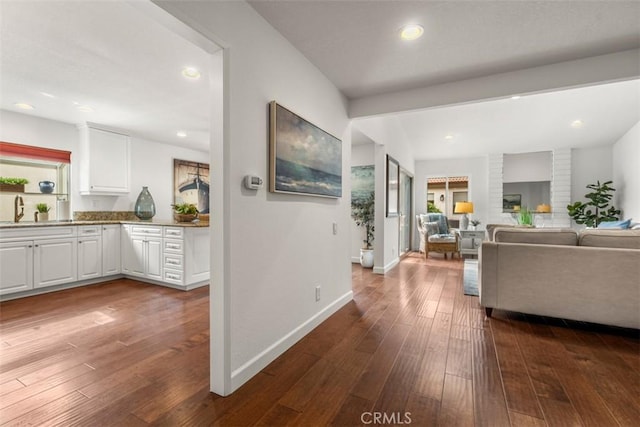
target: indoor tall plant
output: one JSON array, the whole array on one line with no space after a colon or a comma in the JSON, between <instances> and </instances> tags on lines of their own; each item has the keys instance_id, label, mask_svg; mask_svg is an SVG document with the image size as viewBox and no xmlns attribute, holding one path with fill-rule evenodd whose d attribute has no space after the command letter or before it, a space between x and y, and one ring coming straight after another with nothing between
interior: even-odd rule
<instances>
[{"instance_id":1,"label":"indoor tall plant","mask_svg":"<svg viewBox=\"0 0 640 427\"><path fill-rule=\"evenodd\" d=\"M596 227L602 222L614 221L618 220L621 211L612 206L608 206L614 195L610 193L615 192L615 188L611 187L612 181L607 181L601 184L598 180L597 183L585 186L592 191L586 194L585 197L589 201L585 202L578 201L567 206L569 216L578 224L584 224L588 227Z\"/></svg>"},{"instance_id":2,"label":"indoor tall plant","mask_svg":"<svg viewBox=\"0 0 640 427\"><path fill-rule=\"evenodd\" d=\"M360 252L360 262L363 267L373 267L373 247L372 245L374 238L375 206L375 201L374 192L371 192L367 197L357 200L352 200L351 209L352 207L351 216L355 221L357 226L365 228L365 239L363 240L364 246Z\"/></svg>"}]
</instances>

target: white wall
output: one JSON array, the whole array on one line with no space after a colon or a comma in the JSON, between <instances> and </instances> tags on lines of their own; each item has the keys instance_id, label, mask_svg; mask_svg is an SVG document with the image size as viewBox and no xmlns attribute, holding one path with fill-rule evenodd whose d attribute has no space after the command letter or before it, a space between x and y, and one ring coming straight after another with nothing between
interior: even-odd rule
<instances>
[{"instance_id":1,"label":"white wall","mask_svg":"<svg viewBox=\"0 0 640 427\"><path fill-rule=\"evenodd\" d=\"M523 182L552 181L552 151L544 151L538 152L511 154L504 154L503 159L503 183Z\"/></svg>"},{"instance_id":2,"label":"white wall","mask_svg":"<svg viewBox=\"0 0 640 427\"><path fill-rule=\"evenodd\" d=\"M220 280L212 280L212 295L218 295L227 301L228 314L212 313L212 346L224 346L223 363L212 358L212 369L222 366L226 371L220 385L212 371L212 389L221 395L232 392L351 298L350 229L350 157L351 131L346 111L346 101L328 79L248 5L244 2L157 2L167 11L227 49L225 53L225 95L223 158L212 158L212 168L224 168L224 181L213 187L214 198L223 197L226 204L222 228L213 228L212 239L225 240L225 251L212 258L212 268L217 269ZM269 193L266 189L256 192L242 190L241 181L244 174L253 173L268 179L268 102L275 100L343 141L343 198L335 199ZM315 286L321 286L321 301L315 302ZM333 222L338 225L338 234L333 236Z\"/></svg>"},{"instance_id":3,"label":"white wall","mask_svg":"<svg viewBox=\"0 0 640 427\"><path fill-rule=\"evenodd\" d=\"M148 186L156 205L157 213L155 219L170 219L172 214L170 206L173 202L173 158L207 163L209 160L208 153L132 137L131 142L131 162L132 168L131 181L131 191L128 195L118 196L83 196L79 194L79 179L78 154L80 133L75 125L2 110L0 140L27 145L71 151L71 190L70 199L72 211L132 211L137 197L143 186Z\"/></svg>"},{"instance_id":4,"label":"white wall","mask_svg":"<svg viewBox=\"0 0 640 427\"><path fill-rule=\"evenodd\" d=\"M414 181L415 191L415 214L426 213L427 183L427 179L431 177L444 176L469 176L468 200L474 203L474 213L469 215L471 219L477 219L481 221L481 225L477 228L483 229L487 222L488 214L488 157L475 157L473 158L447 159L416 161L415 168L415 177ZM418 237L415 235L413 244L416 249L419 247Z\"/></svg>"},{"instance_id":5,"label":"white wall","mask_svg":"<svg viewBox=\"0 0 640 427\"><path fill-rule=\"evenodd\" d=\"M575 148L571 150L571 168L572 172L571 181L571 202L582 201L586 201L584 195L591 191L585 187L590 184L595 184L598 180L602 183L613 179L613 159L612 144L600 146L581 148ZM615 181L613 185L617 189Z\"/></svg>"},{"instance_id":6,"label":"white wall","mask_svg":"<svg viewBox=\"0 0 640 427\"><path fill-rule=\"evenodd\" d=\"M368 143L366 144L354 145L351 149L351 166L361 166L374 165L375 159L375 143ZM360 250L363 246L363 242L365 233L364 228L356 226L355 221L351 220L351 262L358 263L360 256Z\"/></svg>"},{"instance_id":7,"label":"white wall","mask_svg":"<svg viewBox=\"0 0 640 427\"><path fill-rule=\"evenodd\" d=\"M615 201L614 206L622 210L623 219L632 218L634 222L640 222L640 121L619 140L613 146L613 184L616 189Z\"/></svg>"}]
</instances>

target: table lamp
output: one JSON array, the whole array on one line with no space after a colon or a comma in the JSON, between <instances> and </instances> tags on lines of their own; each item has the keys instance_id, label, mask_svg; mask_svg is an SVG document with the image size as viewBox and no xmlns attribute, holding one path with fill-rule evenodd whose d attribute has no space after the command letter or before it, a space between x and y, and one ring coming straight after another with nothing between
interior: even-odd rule
<instances>
[{"instance_id":1,"label":"table lamp","mask_svg":"<svg viewBox=\"0 0 640 427\"><path fill-rule=\"evenodd\" d=\"M460 223L460 230L468 230L469 220L468 214L474 212L474 207L472 202L468 202L464 201L465 202L456 202L454 209L454 214L463 214Z\"/></svg>"}]
</instances>

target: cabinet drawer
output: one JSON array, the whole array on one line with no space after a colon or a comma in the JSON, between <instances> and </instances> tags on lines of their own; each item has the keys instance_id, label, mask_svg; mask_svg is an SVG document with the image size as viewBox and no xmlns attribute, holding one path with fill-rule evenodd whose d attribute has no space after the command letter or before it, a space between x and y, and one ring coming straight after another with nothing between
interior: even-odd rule
<instances>
[{"instance_id":1,"label":"cabinet drawer","mask_svg":"<svg viewBox=\"0 0 640 427\"><path fill-rule=\"evenodd\" d=\"M155 226L147 226L131 225L131 234L149 236L155 236L162 237L162 226L153 227Z\"/></svg>"},{"instance_id":2,"label":"cabinet drawer","mask_svg":"<svg viewBox=\"0 0 640 427\"><path fill-rule=\"evenodd\" d=\"M180 255L165 255L164 258L164 266L165 268L174 269L182 271L183 269L183 257Z\"/></svg>"},{"instance_id":3,"label":"cabinet drawer","mask_svg":"<svg viewBox=\"0 0 640 427\"><path fill-rule=\"evenodd\" d=\"M182 284L183 280L183 273L182 271L172 270L165 270L164 273L164 281L171 283L180 284Z\"/></svg>"},{"instance_id":4,"label":"cabinet drawer","mask_svg":"<svg viewBox=\"0 0 640 427\"><path fill-rule=\"evenodd\" d=\"M101 233L101 226L97 225L93 226L79 226L78 229L78 237L87 236L93 236L100 235Z\"/></svg>"},{"instance_id":5,"label":"cabinet drawer","mask_svg":"<svg viewBox=\"0 0 640 427\"><path fill-rule=\"evenodd\" d=\"M164 251L169 253L182 254L183 252L184 242L179 240L165 240L164 243Z\"/></svg>"},{"instance_id":6,"label":"cabinet drawer","mask_svg":"<svg viewBox=\"0 0 640 427\"><path fill-rule=\"evenodd\" d=\"M184 228L182 227L164 227L164 237L167 238L182 239L184 234L184 232L183 234Z\"/></svg>"}]
</instances>

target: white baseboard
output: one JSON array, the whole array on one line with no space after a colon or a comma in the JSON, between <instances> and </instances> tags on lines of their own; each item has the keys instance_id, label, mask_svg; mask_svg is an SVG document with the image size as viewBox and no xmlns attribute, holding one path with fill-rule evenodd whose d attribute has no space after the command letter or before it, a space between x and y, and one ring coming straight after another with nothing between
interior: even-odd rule
<instances>
[{"instance_id":1,"label":"white baseboard","mask_svg":"<svg viewBox=\"0 0 640 427\"><path fill-rule=\"evenodd\" d=\"M354 263L360 263L360 257L351 257L351 262Z\"/></svg>"},{"instance_id":2,"label":"white baseboard","mask_svg":"<svg viewBox=\"0 0 640 427\"><path fill-rule=\"evenodd\" d=\"M287 350L325 320L346 304L353 299L353 293L351 290L331 303L321 311L310 318L259 354L231 373L231 392L235 391L247 381L258 373L279 356Z\"/></svg>"},{"instance_id":3,"label":"white baseboard","mask_svg":"<svg viewBox=\"0 0 640 427\"><path fill-rule=\"evenodd\" d=\"M396 258L393 260L385 266L381 268L382 267L374 267L373 272L376 274L384 274L389 271L397 265L399 264L399 258Z\"/></svg>"}]
</instances>

